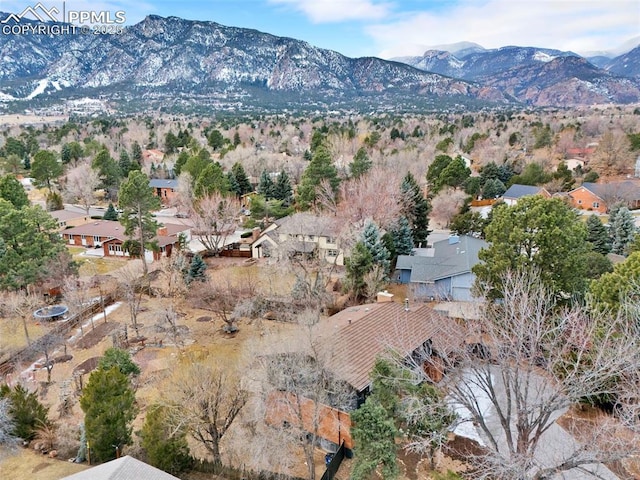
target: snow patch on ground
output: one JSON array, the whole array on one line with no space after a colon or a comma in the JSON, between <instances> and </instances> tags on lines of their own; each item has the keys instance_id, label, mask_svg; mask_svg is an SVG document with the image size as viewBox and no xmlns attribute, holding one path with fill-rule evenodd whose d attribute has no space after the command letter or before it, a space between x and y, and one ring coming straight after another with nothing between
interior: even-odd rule
<instances>
[{"instance_id":1,"label":"snow patch on ground","mask_svg":"<svg viewBox=\"0 0 640 480\"><path fill-rule=\"evenodd\" d=\"M551 61L556 57L545 53L543 52L537 51L533 56L534 60L535 60L542 62L546 62L544 63Z\"/></svg>"},{"instance_id":2,"label":"snow patch on ground","mask_svg":"<svg viewBox=\"0 0 640 480\"><path fill-rule=\"evenodd\" d=\"M42 94L45 90L49 82L49 80L47 79L43 79L38 82L38 85L31 94L30 94L25 98L28 100L32 99L38 95Z\"/></svg>"},{"instance_id":3,"label":"snow patch on ground","mask_svg":"<svg viewBox=\"0 0 640 480\"><path fill-rule=\"evenodd\" d=\"M17 99L11 95L0 92L0 101L13 101Z\"/></svg>"},{"instance_id":4,"label":"snow patch on ground","mask_svg":"<svg viewBox=\"0 0 640 480\"><path fill-rule=\"evenodd\" d=\"M472 421L471 417L471 413L467 408L451 399L448 399L450 407L454 411L460 421L455 427L453 432L457 435L474 440L482 446L486 446L486 443L481 436L479 431ZM474 396L478 403L480 410L485 418L491 415L492 408L492 404L485 392L471 382L467 382L467 388L474 391ZM493 376L491 376L491 381L493 384Z\"/></svg>"}]
</instances>

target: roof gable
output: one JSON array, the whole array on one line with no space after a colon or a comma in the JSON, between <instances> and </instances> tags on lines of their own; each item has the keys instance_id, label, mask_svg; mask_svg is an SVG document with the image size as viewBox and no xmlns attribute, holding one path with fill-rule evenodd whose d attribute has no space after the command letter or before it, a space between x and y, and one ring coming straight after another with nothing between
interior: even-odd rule
<instances>
[{"instance_id":1,"label":"roof gable","mask_svg":"<svg viewBox=\"0 0 640 480\"><path fill-rule=\"evenodd\" d=\"M503 198L513 199L517 199L521 198L525 196L534 195L541 193L544 189L543 187L517 184L512 184L503 195Z\"/></svg>"},{"instance_id":2,"label":"roof gable","mask_svg":"<svg viewBox=\"0 0 640 480\"><path fill-rule=\"evenodd\" d=\"M407 309L396 301L348 308L329 318L329 322L334 324L335 333L324 340L323 349L330 352L329 369L360 392L370 383L370 373L378 356L390 348L408 355L428 340L431 340L434 350L443 355L447 355L459 347L464 341L463 329L454 321L440 314L425 304L413 305Z\"/></svg>"},{"instance_id":3,"label":"roof gable","mask_svg":"<svg viewBox=\"0 0 640 480\"><path fill-rule=\"evenodd\" d=\"M398 259L396 269L411 270L410 282L430 282L471 272L472 267L479 262L478 254L481 249L487 247L487 243L483 240L464 235L457 240L453 237L434 243L433 256L414 256L400 255Z\"/></svg>"},{"instance_id":4,"label":"roof gable","mask_svg":"<svg viewBox=\"0 0 640 480\"><path fill-rule=\"evenodd\" d=\"M303 212L300 212L280 219L276 221L278 234L293 235L298 235L300 234L310 236L310 235L330 237L335 236L337 232L333 219L327 217L315 215Z\"/></svg>"},{"instance_id":5,"label":"roof gable","mask_svg":"<svg viewBox=\"0 0 640 480\"><path fill-rule=\"evenodd\" d=\"M124 456L119 458L66 477L59 480L142 480L146 479L161 480L179 480L178 478L132 457L128 456Z\"/></svg>"},{"instance_id":6,"label":"roof gable","mask_svg":"<svg viewBox=\"0 0 640 480\"><path fill-rule=\"evenodd\" d=\"M626 180L617 182L597 183L585 182L579 187L568 193L570 194L576 192L582 188L588 191L602 200L607 199L618 199L635 200L640 199L640 183L632 180Z\"/></svg>"},{"instance_id":7,"label":"roof gable","mask_svg":"<svg viewBox=\"0 0 640 480\"><path fill-rule=\"evenodd\" d=\"M149 186L155 188L169 188L175 190L178 188L178 180L174 179L151 179L149 182Z\"/></svg>"}]
</instances>

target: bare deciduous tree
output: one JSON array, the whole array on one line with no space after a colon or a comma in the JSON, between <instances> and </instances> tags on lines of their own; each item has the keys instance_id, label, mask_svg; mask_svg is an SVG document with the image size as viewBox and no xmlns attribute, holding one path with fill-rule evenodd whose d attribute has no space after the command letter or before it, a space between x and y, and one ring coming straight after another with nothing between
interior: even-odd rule
<instances>
[{"instance_id":1,"label":"bare deciduous tree","mask_svg":"<svg viewBox=\"0 0 640 480\"><path fill-rule=\"evenodd\" d=\"M194 194L193 189L193 180L191 174L188 172L182 172L178 177L178 183L175 197L171 199L172 206L176 207L178 213L185 214L191 212L193 205Z\"/></svg>"},{"instance_id":2,"label":"bare deciduous tree","mask_svg":"<svg viewBox=\"0 0 640 480\"><path fill-rule=\"evenodd\" d=\"M139 335L139 329L137 321L137 316L139 311L143 293L143 269L140 261L130 261L125 268L122 268L119 273L119 285L129 308L130 317L131 323L138 338Z\"/></svg>"},{"instance_id":3,"label":"bare deciduous tree","mask_svg":"<svg viewBox=\"0 0 640 480\"><path fill-rule=\"evenodd\" d=\"M630 142L624 132L609 130L603 134L591 161L591 165L599 174L604 176L615 175L626 173L633 169L633 156L630 147Z\"/></svg>"},{"instance_id":4,"label":"bare deciduous tree","mask_svg":"<svg viewBox=\"0 0 640 480\"><path fill-rule=\"evenodd\" d=\"M541 480L571 470L587 478L601 478L597 472L604 468L601 464L639 454L638 442L620 434L624 427L623 420L631 420L633 430L637 432L638 422L637 407L640 361L636 340L638 332L637 319L613 318L609 319L593 318L579 308L563 309L555 305L552 294L544 289L535 273L519 273L506 275L504 303L489 305L482 320L471 326L475 341L459 354L458 361L446 379L449 398L477 428L490 453L478 461L478 478L511 479L515 478ZM619 412L634 411L634 415L621 415L615 421L611 418L579 436L570 436L555 422L571 406L587 399L604 395L617 399Z\"/></svg>"},{"instance_id":5,"label":"bare deciduous tree","mask_svg":"<svg viewBox=\"0 0 640 480\"><path fill-rule=\"evenodd\" d=\"M300 443L308 470L308 475L311 480L316 479L314 452L321 435L322 425L326 429L327 422L335 426L335 433L339 432L337 412L353 409L354 403L354 393L345 383L338 380L329 369L331 350L312 327L320 320L318 310L309 309L298 315L298 328L290 342L266 342L260 347L261 355L255 360L255 353L252 354L255 376L253 383L257 391L257 397L263 404L264 420L274 428Z\"/></svg>"},{"instance_id":6,"label":"bare deciduous tree","mask_svg":"<svg viewBox=\"0 0 640 480\"><path fill-rule=\"evenodd\" d=\"M87 163L84 163L68 171L64 189L64 195L65 199L71 202L78 202L85 210L87 217L89 212L91 206L95 200L96 190L100 182L99 174Z\"/></svg>"},{"instance_id":7,"label":"bare deciduous tree","mask_svg":"<svg viewBox=\"0 0 640 480\"><path fill-rule=\"evenodd\" d=\"M178 322L180 314L174 309L173 305L170 305L158 312L158 321L155 326L157 332L163 333L170 338L171 342L177 347L180 347L184 345L184 335L188 327L179 324Z\"/></svg>"},{"instance_id":8,"label":"bare deciduous tree","mask_svg":"<svg viewBox=\"0 0 640 480\"><path fill-rule=\"evenodd\" d=\"M208 250L217 255L225 244L228 237L233 234L239 225L239 220L240 204L235 198L221 195L219 192L215 192L197 201L192 209L191 216L194 223L193 231L203 246Z\"/></svg>"},{"instance_id":9,"label":"bare deciduous tree","mask_svg":"<svg viewBox=\"0 0 640 480\"><path fill-rule=\"evenodd\" d=\"M31 341L28 330L27 319L31 318L34 310L42 304L41 298L21 290L20 291L10 292L5 292L2 297L2 310L15 317L20 318L23 328L27 344L30 345Z\"/></svg>"},{"instance_id":10,"label":"bare deciduous tree","mask_svg":"<svg viewBox=\"0 0 640 480\"><path fill-rule=\"evenodd\" d=\"M210 362L193 362L177 372L172 380L171 392L164 398L171 399L166 404L176 430L186 429L192 437L206 449L215 463L221 464L221 453L220 446L222 440L247 401L248 396L246 391L242 389L238 372Z\"/></svg>"},{"instance_id":11,"label":"bare deciduous tree","mask_svg":"<svg viewBox=\"0 0 640 480\"><path fill-rule=\"evenodd\" d=\"M63 284L64 299L69 310L69 315L78 315L88 307L91 301L90 288L91 280L83 277L65 277ZM82 334L83 332L83 319L81 318L79 323ZM93 316L91 316L91 321L92 329L96 328L93 321Z\"/></svg>"},{"instance_id":12,"label":"bare deciduous tree","mask_svg":"<svg viewBox=\"0 0 640 480\"><path fill-rule=\"evenodd\" d=\"M467 195L463 191L455 189L447 189L438 193L438 195L432 200L432 208L431 219L436 223L443 228L446 228L455 214L459 211L462 206Z\"/></svg>"},{"instance_id":13,"label":"bare deciduous tree","mask_svg":"<svg viewBox=\"0 0 640 480\"><path fill-rule=\"evenodd\" d=\"M179 297L185 294L187 290L187 286L185 282L185 271L188 271L189 265L189 261L185 255L180 251L174 253L169 257L162 257L160 261L160 268L162 281L158 287L163 296L174 298Z\"/></svg>"},{"instance_id":14,"label":"bare deciduous tree","mask_svg":"<svg viewBox=\"0 0 640 480\"><path fill-rule=\"evenodd\" d=\"M340 187L339 195L340 201L337 214L341 221L341 225L354 227L358 229L363 228L366 221L371 220L384 229L390 226L401 215L402 205L400 188L401 180L400 172L396 169L376 167L363 176L343 182Z\"/></svg>"}]
</instances>

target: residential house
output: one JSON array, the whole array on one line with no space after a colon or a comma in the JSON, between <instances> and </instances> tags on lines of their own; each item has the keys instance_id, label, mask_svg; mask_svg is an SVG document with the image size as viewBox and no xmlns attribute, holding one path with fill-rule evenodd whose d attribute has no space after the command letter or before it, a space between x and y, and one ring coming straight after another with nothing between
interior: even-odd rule
<instances>
[{"instance_id":1,"label":"residential house","mask_svg":"<svg viewBox=\"0 0 640 480\"><path fill-rule=\"evenodd\" d=\"M631 209L635 209L640 208L640 182L636 180L621 181L605 183L594 183L586 182L568 193L575 208L592 211L600 213L606 213L610 207L619 202L623 202Z\"/></svg>"},{"instance_id":2,"label":"residential house","mask_svg":"<svg viewBox=\"0 0 640 480\"><path fill-rule=\"evenodd\" d=\"M391 348L417 363L437 382L441 380L444 374L444 361L464 343L465 336L463 328L453 320L437 312L425 303L415 304L399 303L382 298L378 303L349 307L314 326L318 336L322 336L321 345L328 359L328 369L354 389L362 399L369 393L371 384L370 374L378 357Z\"/></svg>"},{"instance_id":3,"label":"residential house","mask_svg":"<svg viewBox=\"0 0 640 480\"><path fill-rule=\"evenodd\" d=\"M141 480L145 479L162 480L179 480L178 478L143 462L127 455L74 474L62 478L59 480L128 480L137 479Z\"/></svg>"},{"instance_id":4,"label":"residential house","mask_svg":"<svg viewBox=\"0 0 640 480\"><path fill-rule=\"evenodd\" d=\"M414 294L419 298L460 301L471 301L475 300L471 291L475 278L471 268L479 262L478 253L481 248L487 247L487 243L483 240L464 235L462 236L452 236L447 239L434 243L433 248L425 251L425 255L400 255L397 260L395 277L398 282L406 284L410 282L415 288Z\"/></svg>"},{"instance_id":5,"label":"residential house","mask_svg":"<svg viewBox=\"0 0 640 480\"><path fill-rule=\"evenodd\" d=\"M96 220L91 223L64 230L61 234L66 243L70 245L81 246L97 249L101 249L101 256L129 256L128 252L124 251L123 244L129 238L124 232L124 228L118 221ZM185 240L189 240L189 227L181 225L170 225L166 224L159 228L155 241L160 249L156 252L145 251L145 255L149 261L156 260L163 256L170 256L173 248L177 248L180 243L180 234L185 235Z\"/></svg>"},{"instance_id":6,"label":"residential house","mask_svg":"<svg viewBox=\"0 0 640 480\"><path fill-rule=\"evenodd\" d=\"M542 187L516 184L509 187L502 197L503 200L507 205L512 206L514 205L523 197L531 195L540 195L546 198L550 198L551 194L547 190Z\"/></svg>"},{"instance_id":7,"label":"residential house","mask_svg":"<svg viewBox=\"0 0 640 480\"><path fill-rule=\"evenodd\" d=\"M405 305L389 300L393 297L383 293L377 303L350 307L313 326L312 337L318 340L316 353L327 370L350 388L357 400L351 407L355 408L362 404L371 390L371 373L377 359L389 349L393 349L411 360L413 366L424 370L435 382L439 382L445 373L446 359L464 344L464 330L453 320L438 313L426 304ZM273 425L280 425L285 422L300 426L308 431L315 431L322 438L338 445L343 442L348 449L353 449L350 431L351 424L349 413L326 405L315 405L312 399L296 397L292 392L274 391L269 395L266 421ZM288 349L300 348L298 343L282 346Z\"/></svg>"},{"instance_id":8,"label":"residential house","mask_svg":"<svg viewBox=\"0 0 640 480\"><path fill-rule=\"evenodd\" d=\"M64 230L70 227L80 226L94 221L90 216L85 213L73 212L62 209L64 210L59 210L47 212L58 222L58 226L60 231Z\"/></svg>"},{"instance_id":9,"label":"residential house","mask_svg":"<svg viewBox=\"0 0 640 480\"><path fill-rule=\"evenodd\" d=\"M337 230L332 218L319 216L308 213L297 213L276 221L263 231L259 238L252 244L252 256L257 259L266 256L303 255L315 256L340 266L344 265L344 255L337 243Z\"/></svg>"},{"instance_id":10,"label":"residential house","mask_svg":"<svg viewBox=\"0 0 640 480\"><path fill-rule=\"evenodd\" d=\"M162 204L166 206L170 204L172 200L176 197L177 193L178 185L178 180L174 179L151 179L149 182L150 187L153 187L154 195L160 198Z\"/></svg>"}]
</instances>

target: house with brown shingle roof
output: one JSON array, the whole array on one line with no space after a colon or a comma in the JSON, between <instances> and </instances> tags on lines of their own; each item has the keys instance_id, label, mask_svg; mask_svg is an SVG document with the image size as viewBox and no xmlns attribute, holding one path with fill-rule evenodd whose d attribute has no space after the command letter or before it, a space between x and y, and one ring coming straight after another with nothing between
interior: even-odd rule
<instances>
[{"instance_id":1,"label":"house with brown shingle roof","mask_svg":"<svg viewBox=\"0 0 640 480\"><path fill-rule=\"evenodd\" d=\"M103 256L119 256L126 257L130 255L123 247L124 242L130 238L124 232L124 228L118 221L96 220L90 223L64 230L61 234L66 243L70 245L98 249L102 249ZM161 226L155 239L159 250L155 252L146 252L146 256L151 260L158 260L163 256L171 256L172 251L180 242L180 233L185 233L185 237L188 239L189 226L172 225Z\"/></svg>"},{"instance_id":2,"label":"house with brown shingle roof","mask_svg":"<svg viewBox=\"0 0 640 480\"><path fill-rule=\"evenodd\" d=\"M391 349L408 358L417 353L426 355L427 368L434 381L439 381L444 373L440 360L444 360L464 344L465 337L463 329L453 320L437 312L426 304L402 304L393 301L349 307L316 325L317 335L323 337L321 341L324 349L329 351L328 369L337 377L350 385L361 395L367 393L371 385L370 374L378 357Z\"/></svg>"},{"instance_id":3,"label":"house with brown shingle roof","mask_svg":"<svg viewBox=\"0 0 640 480\"><path fill-rule=\"evenodd\" d=\"M61 231L69 227L73 227L93 222L90 216L85 213L74 212L67 210L63 209L47 212L58 222L58 226Z\"/></svg>"}]
</instances>

